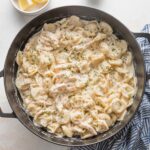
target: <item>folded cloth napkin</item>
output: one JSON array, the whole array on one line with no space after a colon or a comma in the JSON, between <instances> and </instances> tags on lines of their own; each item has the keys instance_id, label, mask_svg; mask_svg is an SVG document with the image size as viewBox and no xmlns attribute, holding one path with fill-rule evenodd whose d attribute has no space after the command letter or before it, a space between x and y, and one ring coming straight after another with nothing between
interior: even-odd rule
<instances>
[{"instance_id":1,"label":"folded cloth napkin","mask_svg":"<svg viewBox=\"0 0 150 150\"><path fill-rule=\"evenodd\" d=\"M104 141L93 145L82 147L72 147L71 150L150 150L150 82L148 83L147 81L145 91L142 102L137 112L132 120L129 124L127 124L125 128L115 135L107 140ZM150 44L147 39L143 38L137 38L137 40L141 48L142 52L143 53L145 62L146 70L147 73L150 73ZM142 31L150 33L150 23L149 25L145 25L145 26Z\"/></svg>"}]
</instances>

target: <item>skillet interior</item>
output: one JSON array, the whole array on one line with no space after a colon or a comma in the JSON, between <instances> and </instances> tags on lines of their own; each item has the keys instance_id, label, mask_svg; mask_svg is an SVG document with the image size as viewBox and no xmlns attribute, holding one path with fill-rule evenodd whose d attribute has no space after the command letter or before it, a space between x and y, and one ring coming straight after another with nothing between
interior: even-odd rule
<instances>
[{"instance_id":1,"label":"skillet interior","mask_svg":"<svg viewBox=\"0 0 150 150\"><path fill-rule=\"evenodd\" d=\"M142 55L139 47L135 39L133 34L121 23L117 20L111 16L99 10L91 8L80 6L65 6L67 7L62 7L51 10L45 13L34 19L30 22L19 32L14 40L11 45L6 58L4 70L4 81L6 94L11 107L17 117L22 123L26 127L32 132L38 136L48 141L58 144L68 146L83 146L100 142L112 136L122 129L131 119L136 111L142 99L144 89L145 81L145 74L144 63ZM76 15L83 19L89 20L93 20L95 19L99 21L101 20L105 21L111 25L115 33L121 38L125 39L129 44L133 57L134 64L135 68L135 72L138 80L137 85L137 89L138 87L137 93L135 97L134 103L128 110L128 114L123 122L119 122L114 125L111 129L104 133L88 139L82 140L75 138L59 138L52 134L48 133L44 129L34 126L32 119L26 113L22 107L22 100L14 84L16 76L17 66L15 62L15 58L17 53L19 49L23 49L28 39L34 34L40 30L44 23L53 22L61 19L65 17L71 16L72 15Z\"/></svg>"}]
</instances>

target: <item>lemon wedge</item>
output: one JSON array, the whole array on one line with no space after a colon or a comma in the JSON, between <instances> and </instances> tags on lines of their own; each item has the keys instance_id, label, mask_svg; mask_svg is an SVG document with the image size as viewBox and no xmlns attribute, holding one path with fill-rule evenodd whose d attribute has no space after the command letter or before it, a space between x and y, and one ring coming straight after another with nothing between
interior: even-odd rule
<instances>
[{"instance_id":1,"label":"lemon wedge","mask_svg":"<svg viewBox=\"0 0 150 150\"><path fill-rule=\"evenodd\" d=\"M40 4L44 3L47 3L48 0L32 0L36 3Z\"/></svg>"},{"instance_id":2,"label":"lemon wedge","mask_svg":"<svg viewBox=\"0 0 150 150\"><path fill-rule=\"evenodd\" d=\"M18 0L19 7L23 10L27 11L25 10L31 10L35 7L36 3L35 3L31 0Z\"/></svg>"}]
</instances>

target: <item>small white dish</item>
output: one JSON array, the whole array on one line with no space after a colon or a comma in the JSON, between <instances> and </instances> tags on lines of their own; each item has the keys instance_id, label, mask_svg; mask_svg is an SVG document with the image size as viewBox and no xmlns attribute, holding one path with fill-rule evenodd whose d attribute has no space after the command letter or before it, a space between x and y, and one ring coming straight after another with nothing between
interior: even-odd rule
<instances>
[{"instance_id":1,"label":"small white dish","mask_svg":"<svg viewBox=\"0 0 150 150\"><path fill-rule=\"evenodd\" d=\"M46 1L48 2L46 3L41 7L38 9L31 11L25 11L20 8L18 4L18 0L10 0L10 1L13 6L17 11L27 15L37 15L43 13L48 7L50 0Z\"/></svg>"}]
</instances>

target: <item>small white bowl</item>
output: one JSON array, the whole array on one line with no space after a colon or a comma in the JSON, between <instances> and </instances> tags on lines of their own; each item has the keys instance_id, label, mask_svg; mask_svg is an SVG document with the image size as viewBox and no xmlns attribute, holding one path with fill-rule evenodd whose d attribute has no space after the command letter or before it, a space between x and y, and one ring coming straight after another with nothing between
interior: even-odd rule
<instances>
[{"instance_id":1,"label":"small white bowl","mask_svg":"<svg viewBox=\"0 0 150 150\"><path fill-rule=\"evenodd\" d=\"M31 11L25 11L21 9L20 8L18 4L18 0L10 0L10 1L13 6L17 11L27 15L37 15L43 13L48 7L50 0L46 1L48 2L46 3L41 7L38 9Z\"/></svg>"}]
</instances>

